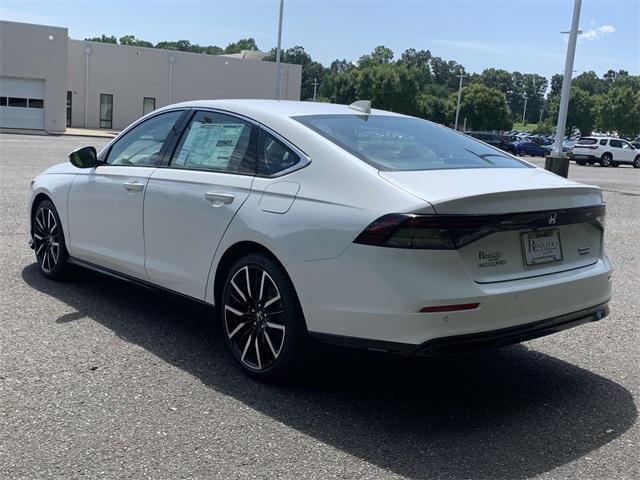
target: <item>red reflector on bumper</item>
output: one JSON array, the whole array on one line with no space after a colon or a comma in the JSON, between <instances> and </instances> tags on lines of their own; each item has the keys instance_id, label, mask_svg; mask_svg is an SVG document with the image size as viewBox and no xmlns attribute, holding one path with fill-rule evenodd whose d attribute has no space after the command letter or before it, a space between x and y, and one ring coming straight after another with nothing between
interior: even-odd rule
<instances>
[{"instance_id":1,"label":"red reflector on bumper","mask_svg":"<svg viewBox=\"0 0 640 480\"><path fill-rule=\"evenodd\" d=\"M419 311L422 313L430 313L447 312L458 311L471 310L477 308L479 305L479 303L468 303L464 304L446 305L424 307Z\"/></svg>"}]
</instances>

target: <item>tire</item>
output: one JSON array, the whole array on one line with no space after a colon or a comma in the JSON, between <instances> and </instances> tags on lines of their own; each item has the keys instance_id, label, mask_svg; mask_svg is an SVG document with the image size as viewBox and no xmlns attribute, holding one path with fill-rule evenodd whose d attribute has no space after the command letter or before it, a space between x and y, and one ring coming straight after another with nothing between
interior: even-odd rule
<instances>
[{"instance_id":1,"label":"tire","mask_svg":"<svg viewBox=\"0 0 640 480\"><path fill-rule=\"evenodd\" d=\"M68 266L67 262L68 256L62 226L59 216L55 207L50 200L43 200L37 205L32 221L32 225L33 245L40 272L48 279L57 280L61 279L64 275Z\"/></svg>"},{"instance_id":2,"label":"tire","mask_svg":"<svg viewBox=\"0 0 640 480\"><path fill-rule=\"evenodd\" d=\"M300 373L304 365L304 353L308 338L304 317L292 283L283 268L269 256L259 253L246 255L236 262L227 275L222 294L219 313L223 324L224 335L231 350L240 367L249 375L262 381L278 381L292 379Z\"/></svg>"},{"instance_id":3,"label":"tire","mask_svg":"<svg viewBox=\"0 0 640 480\"><path fill-rule=\"evenodd\" d=\"M611 165L613 158L611 154L609 153L604 153L601 158L599 164L603 167L608 167Z\"/></svg>"},{"instance_id":4,"label":"tire","mask_svg":"<svg viewBox=\"0 0 640 480\"><path fill-rule=\"evenodd\" d=\"M633 167L636 168L640 168L640 155L639 155L637 156L636 156L633 162Z\"/></svg>"},{"instance_id":5,"label":"tire","mask_svg":"<svg viewBox=\"0 0 640 480\"><path fill-rule=\"evenodd\" d=\"M619 167L620 164L617 162L612 162L611 165L613 167Z\"/></svg>"},{"instance_id":6,"label":"tire","mask_svg":"<svg viewBox=\"0 0 640 480\"><path fill-rule=\"evenodd\" d=\"M587 165L587 161L583 160L576 160L576 163L581 166L583 166Z\"/></svg>"},{"instance_id":7,"label":"tire","mask_svg":"<svg viewBox=\"0 0 640 480\"><path fill-rule=\"evenodd\" d=\"M595 161L593 160L588 160L587 164L588 163L590 165L594 165L595 163Z\"/></svg>"}]
</instances>

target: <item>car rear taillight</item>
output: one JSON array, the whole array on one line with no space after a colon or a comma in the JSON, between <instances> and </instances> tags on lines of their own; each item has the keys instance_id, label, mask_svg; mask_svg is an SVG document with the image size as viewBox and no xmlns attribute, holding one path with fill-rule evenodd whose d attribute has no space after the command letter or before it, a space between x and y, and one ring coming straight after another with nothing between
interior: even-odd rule
<instances>
[{"instance_id":1,"label":"car rear taillight","mask_svg":"<svg viewBox=\"0 0 640 480\"><path fill-rule=\"evenodd\" d=\"M587 223L600 230L604 230L605 205L529 212L519 212L504 214L472 215L389 214L381 217L373 222L355 239L353 243L394 248L451 250L460 248L488 235L499 232L535 229L582 223Z\"/></svg>"},{"instance_id":2,"label":"car rear taillight","mask_svg":"<svg viewBox=\"0 0 640 480\"><path fill-rule=\"evenodd\" d=\"M390 214L382 217L372 223L355 239L353 243L400 248L433 249L452 249L456 248L452 241L446 226L440 216L401 214Z\"/></svg>"}]
</instances>

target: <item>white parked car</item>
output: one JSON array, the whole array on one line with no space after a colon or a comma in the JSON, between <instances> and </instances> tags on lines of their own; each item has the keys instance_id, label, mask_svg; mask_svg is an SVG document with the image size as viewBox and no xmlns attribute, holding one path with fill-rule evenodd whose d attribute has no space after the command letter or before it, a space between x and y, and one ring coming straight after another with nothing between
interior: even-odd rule
<instances>
[{"instance_id":1,"label":"white parked car","mask_svg":"<svg viewBox=\"0 0 640 480\"><path fill-rule=\"evenodd\" d=\"M98 153L90 146L71 153L69 162L51 167L31 182L31 240L41 272L50 279L60 278L68 264L80 265L131 281L169 290L216 306L230 347L241 366L252 375L267 379L283 377L302 367L308 338L407 355L432 355L512 344L606 317L611 293L611 266L602 246L605 210L600 189L564 179L470 137L428 121L369 108L368 101L349 105L259 100L220 100L183 103L162 108L138 120Z\"/></svg>"},{"instance_id":2,"label":"white parked car","mask_svg":"<svg viewBox=\"0 0 640 480\"><path fill-rule=\"evenodd\" d=\"M574 159L577 164L582 165L599 163L602 166L610 166L617 167L622 164L627 164L632 165L636 168L640 168L640 150L638 150L629 142L618 138L604 137L582 137L572 147L569 154L570 158Z\"/></svg>"}]
</instances>

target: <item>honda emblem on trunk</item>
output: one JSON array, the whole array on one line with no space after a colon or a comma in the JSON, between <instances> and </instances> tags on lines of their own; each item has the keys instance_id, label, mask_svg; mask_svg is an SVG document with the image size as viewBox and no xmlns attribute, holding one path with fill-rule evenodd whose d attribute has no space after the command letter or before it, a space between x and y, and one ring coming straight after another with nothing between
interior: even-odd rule
<instances>
[{"instance_id":1,"label":"honda emblem on trunk","mask_svg":"<svg viewBox=\"0 0 640 480\"><path fill-rule=\"evenodd\" d=\"M557 212L552 212L548 214L548 224L551 225L555 225L557 220Z\"/></svg>"}]
</instances>

